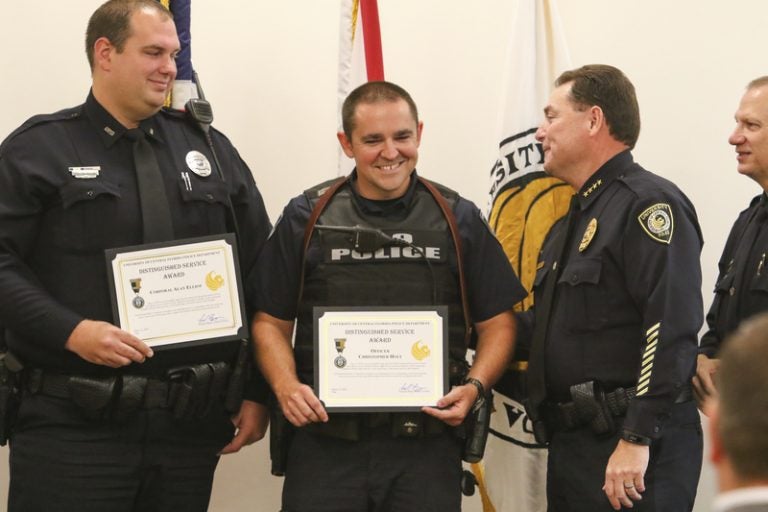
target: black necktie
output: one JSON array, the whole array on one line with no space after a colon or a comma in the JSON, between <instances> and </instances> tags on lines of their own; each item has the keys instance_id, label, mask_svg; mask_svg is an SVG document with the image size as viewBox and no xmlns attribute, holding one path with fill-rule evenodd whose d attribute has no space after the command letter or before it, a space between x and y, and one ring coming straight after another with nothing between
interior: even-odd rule
<instances>
[{"instance_id":1,"label":"black necktie","mask_svg":"<svg viewBox=\"0 0 768 512\"><path fill-rule=\"evenodd\" d=\"M127 130L126 135L133 143L133 153L138 185L143 225L143 239L144 243L158 242L172 240L174 236L171 216L162 176L157 159L151 145L140 128Z\"/></svg>"},{"instance_id":2,"label":"black necktie","mask_svg":"<svg viewBox=\"0 0 768 512\"><path fill-rule=\"evenodd\" d=\"M528 403L531 415L536 415L539 407L546 397L546 350L547 336L556 285L558 278L567 259L569 241L578 217L578 208L577 195L573 195L565 223L565 229L561 231L553 253L557 259L554 262L545 283L543 293L535 295L534 313L535 317L534 332L531 345L530 364L528 375Z\"/></svg>"}]
</instances>

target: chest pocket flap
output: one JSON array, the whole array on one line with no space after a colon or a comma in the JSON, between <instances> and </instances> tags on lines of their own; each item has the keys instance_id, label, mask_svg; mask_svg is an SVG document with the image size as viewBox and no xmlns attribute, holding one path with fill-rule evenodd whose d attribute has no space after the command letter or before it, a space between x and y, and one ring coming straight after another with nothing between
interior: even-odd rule
<instances>
[{"instance_id":1,"label":"chest pocket flap","mask_svg":"<svg viewBox=\"0 0 768 512\"><path fill-rule=\"evenodd\" d=\"M211 204L215 203L219 203L224 205L228 205L228 188L226 183L220 181L206 180L197 180L192 182L191 187L187 187L181 179L180 181L180 189L183 200L187 202L195 201L199 201Z\"/></svg>"},{"instance_id":2,"label":"chest pocket flap","mask_svg":"<svg viewBox=\"0 0 768 512\"><path fill-rule=\"evenodd\" d=\"M595 285L599 283L602 267L602 260L593 258L589 259L583 258L578 258L569 262L558 279L558 283L566 283L572 286L577 286L583 284L590 284Z\"/></svg>"},{"instance_id":3,"label":"chest pocket flap","mask_svg":"<svg viewBox=\"0 0 768 512\"><path fill-rule=\"evenodd\" d=\"M733 284L734 280L734 271L729 271L720 278L716 283L714 289L714 293L728 293Z\"/></svg>"},{"instance_id":4,"label":"chest pocket flap","mask_svg":"<svg viewBox=\"0 0 768 512\"><path fill-rule=\"evenodd\" d=\"M103 195L117 197L121 197L120 189L118 185L109 182L98 180L89 180L87 181L75 181L65 184L60 190L60 194L63 208L67 209L73 205L81 201L89 201Z\"/></svg>"}]
</instances>

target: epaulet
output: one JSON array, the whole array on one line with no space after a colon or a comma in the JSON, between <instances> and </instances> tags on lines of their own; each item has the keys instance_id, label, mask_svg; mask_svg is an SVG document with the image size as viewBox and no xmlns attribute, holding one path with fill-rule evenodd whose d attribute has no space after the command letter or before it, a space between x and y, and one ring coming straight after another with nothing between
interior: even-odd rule
<instances>
[{"instance_id":1,"label":"epaulet","mask_svg":"<svg viewBox=\"0 0 768 512\"><path fill-rule=\"evenodd\" d=\"M172 108L168 107L164 107L159 111L165 116L178 119L182 119L187 117L185 111Z\"/></svg>"},{"instance_id":2,"label":"epaulet","mask_svg":"<svg viewBox=\"0 0 768 512\"><path fill-rule=\"evenodd\" d=\"M629 171L617 179L622 182L640 198L658 196L660 192L666 194L673 190L677 190L677 187L670 181L658 175L648 171L636 163L633 163Z\"/></svg>"},{"instance_id":3,"label":"epaulet","mask_svg":"<svg viewBox=\"0 0 768 512\"><path fill-rule=\"evenodd\" d=\"M174 121L180 121L196 129L200 129L195 121L188 115L186 111L167 107L163 107L160 111L161 116ZM222 132L212 125L210 128L211 132L215 132L217 136L228 141L231 145L231 142L227 135Z\"/></svg>"},{"instance_id":4,"label":"epaulet","mask_svg":"<svg viewBox=\"0 0 768 512\"><path fill-rule=\"evenodd\" d=\"M347 178L337 177L336 178L330 179L319 184L304 191L303 194L309 202L313 204L327 191L329 187L335 183L340 179L345 179Z\"/></svg>"},{"instance_id":5,"label":"epaulet","mask_svg":"<svg viewBox=\"0 0 768 512\"><path fill-rule=\"evenodd\" d=\"M36 126L52 122L78 119L82 114L82 105L65 109L53 113L36 115L30 118L12 132L3 142L0 146L0 156L2 156L3 150L10 141L22 133Z\"/></svg>"}]
</instances>

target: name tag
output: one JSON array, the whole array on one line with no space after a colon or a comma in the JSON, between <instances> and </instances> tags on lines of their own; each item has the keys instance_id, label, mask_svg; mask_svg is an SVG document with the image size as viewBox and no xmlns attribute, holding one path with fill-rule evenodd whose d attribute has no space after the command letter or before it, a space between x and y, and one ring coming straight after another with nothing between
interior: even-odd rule
<instances>
[{"instance_id":1,"label":"name tag","mask_svg":"<svg viewBox=\"0 0 768 512\"><path fill-rule=\"evenodd\" d=\"M93 179L98 177L100 173L100 166L91 166L87 167L69 167L69 171L71 175L75 178L80 179Z\"/></svg>"}]
</instances>

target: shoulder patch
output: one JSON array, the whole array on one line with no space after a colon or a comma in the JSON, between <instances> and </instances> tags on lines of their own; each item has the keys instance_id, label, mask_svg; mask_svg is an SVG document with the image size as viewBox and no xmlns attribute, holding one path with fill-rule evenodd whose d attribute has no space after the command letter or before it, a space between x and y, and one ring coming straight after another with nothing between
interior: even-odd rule
<instances>
[{"instance_id":1,"label":"shoulder patch","mask_svg":"<svg viewBox=\"0 0 768 512\"><path fill-rule=\"evenodd\" d=\"M674 226L673 214L670 205L666 203L656 203L648 208L638 215L638 220L644 231L654 240L666 244L670 244L672 238Z\"/></svg>"}]
</instances>

